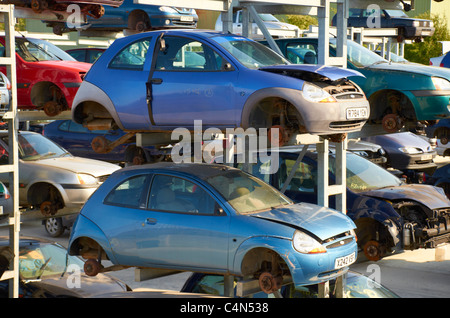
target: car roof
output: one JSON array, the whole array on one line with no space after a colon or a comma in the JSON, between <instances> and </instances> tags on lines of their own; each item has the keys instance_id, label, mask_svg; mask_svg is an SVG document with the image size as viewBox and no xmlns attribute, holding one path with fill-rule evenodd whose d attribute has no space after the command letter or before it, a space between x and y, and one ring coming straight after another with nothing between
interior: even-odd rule
<instances>
[{"instance_id":1,"label":"car roof","mask_svg":"<svg viewBox=\"0 0 450 318\"><path fill-rule=\"evenodd\" d=\"M20 236L19 241L19 245L21 246L39 243L39 244L43 243L48 244L54 243L54 242L43 238L26 236ZM9 245L9 236L0 236L0 246L5 246Z\"/></svg>"},{"instance_id":2,"label":"car roof","mask_svg":"<svg viewBox=\"0 0 450 318\"><path fill-rule=\"evenodd\" d=\"M114 173L126 173L127 171L144 170L154 170L175 172L195 175L196 176L202 179L222 174L232 170L237 171L241 171L241 170L234 168L221 164L192 163L190 163L159 162L161 163L153 163L141 165L132 166L118 170Z\"/></svg>"}]
</instances>

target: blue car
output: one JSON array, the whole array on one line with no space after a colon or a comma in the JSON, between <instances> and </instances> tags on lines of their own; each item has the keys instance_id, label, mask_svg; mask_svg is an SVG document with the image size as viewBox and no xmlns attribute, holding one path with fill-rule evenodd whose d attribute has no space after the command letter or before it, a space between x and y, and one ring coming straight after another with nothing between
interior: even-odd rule
<instances>
[{"instance_id":1,"label":"blue car","mask_svg":"<svg viewBox=\"0 0 450 318\"><path fill-rule=\"evenodd\" d=\"M347 214L357 225L358 244L367 259L376 261L389 254L419 248L433 248L442 243L450 242L450 202L441 188L423 184L406 184L386 170L364 158L347 151L347 193ZM317 204L317 184L317 153L310 147L297 167L285 191L285 195L296 202ZM278 189L282 189L295 164L301 149L297 146L280 148L277 162L278 166L272 168L272 154L265 158L264 154L259 154L258 162L252 165L252 174ZM335 181L335 160L334 153L330 153L329 181L332 185ZM331 196L329 202L331 209L336 206L336 196ZM278 170L273 174L264 174L264 171ZM243 168L243 164L236 163L236 167Z\"/></svg>"},{"instance_id":2,"label":"blue car","mask_svg":"<svg viewBox=\"0 0 450 318\"><path fill-rule=\"evenodd\" d=\"M110 176L85 204L73 226L68 249L70 255L79 255L86 259L85 274L92 275L118 267L131 266L226 274L246 278L262 279L263 291L274 292L265 285L279 290L282 280L292 280L295 286L320 283L341 275L346 272L357 256L357 246L353 230L355 226L351 219L338 211L306 203L296 204L273 188L259 179L234 168L213 164L188 164L158 163L125 168ZM113 267L102 268L99 259L112 261Z\"/></svg>"},{"instance_id":3,"label":"blue car","mask_svg":"<svg viewBox=\"0 0 450 318\"><path fill-rule=\"evenodd\" d=\"M369 117L369 105L361 88L345 78L362 76L358 71L319 65L293 65L270 49L245 37L213 31L197 30L167 30L141 33L116 40L100 57L88 72L76 96L76 100L72 107L72 117L74 121L88 127L103 127L98 129L109 129L117 127L125 131L144 132L170 132L179 127L194 130L194 120L201 120L203 129L212 128L222 129L240 127L267 128L278 126L287 137L295 133L307 132L318 135L337 135L350 131L359 131Z\"/></svg>"},{"instance_id":4,"label":"blue car","mask_svg":"<svg viewBox=\"0 0 450 318\"><path fill-rule=\"evenodd\" d=\"M46 125L43 131L43 135L58 144L69 152L75 156L106 161L114 163L129 163L140 164L144 162L152 162L156 160L162 160L165 154L164 150L157 150L152 147L141 148L136 146L135 138L131 138L127 142L114 147L107 147L113 142L126 135L126 133L120 130L89 130L81 125L69 120L56 120Z\"/></svg>"}]
</instances>

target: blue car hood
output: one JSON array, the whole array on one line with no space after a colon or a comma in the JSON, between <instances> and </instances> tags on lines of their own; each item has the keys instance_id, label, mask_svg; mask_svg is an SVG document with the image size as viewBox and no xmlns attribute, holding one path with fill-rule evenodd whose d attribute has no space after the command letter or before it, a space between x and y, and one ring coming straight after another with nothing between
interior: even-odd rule
<instances>
[{"instance_id":1,"label":"blue car hood","mask_svg":"<svg viewBox=\"0 0 450 318\"><path fill-rule=\"evenodd\" d=\"M383 63L377 64L367 67L369 69L376 69L383 70L404 72L421 74L421 75L442 77L450 80L450 70L446 68L434 66L430 66L418 64L409 64L405 65L404 63L396 63L392 62L390 63Z\"/></svg>"},{"instance_id":2,"label":"blue car hood","mask_svg":"<svg viewBox=\"0 0 450 318\"><path fill-rule=\"evenodd\" d=\"M277 65L258 68L263 71L276 72L284 71L289 72L308 72L318 74L322 76L326 77L333 81L343 78L346 78L352 76L357 76L366 77L358 71L349 69L323 65L307 64L291 64L287 65Z\"/></svg>"},{"instance_id":3,"label":"blue car hood","mask_svg":"<svg viewBox=\"0 0 450 318\"><path fill-rule=\"evenodd\" d=\"M369 191L364 193L365 195L382 199L389 200L406 200L415 201L420 203L431 209L450 208L450 202L445 195L444 195L435 187L430 185L414 184L399 185L401 186L383 188Z\"/></svg>"},{"instance_id":4,"label":"blue car hood","mask_svg":"<svg viewBox=\"0 0 450 318\"><path fill-rule=\"evenodd\" d=\"M322 240L326 239L353 229L356 227L351 219L338 211L312 204L306 203L298 203L285 208L274 209L254 214L250 216L266 219L272 221L289 225L294 227L303 229L313 234Z\"/></svg>"}]
</instances>

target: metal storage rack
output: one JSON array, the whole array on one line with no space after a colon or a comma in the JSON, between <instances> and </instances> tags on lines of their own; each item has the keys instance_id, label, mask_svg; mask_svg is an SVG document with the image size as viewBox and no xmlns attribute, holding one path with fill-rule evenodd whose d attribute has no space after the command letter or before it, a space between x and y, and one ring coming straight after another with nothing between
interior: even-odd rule
<instances>
[{"instance_id":1,"label":"metal storage rack","mask_svg":"<svg viewBox=\"0 0 450 318\"><path fill-rule=\"evenodd\" d=\"M13 213L8 217L6 225L9 227L9 235L10 251L13 256L9 270L5 271L1 277L0 280L10 280L9 289L10 297L17 298L19 289L19 243L20 221L18 186L18 135L17 130L18 126L17 117L17 93L15 47L15 39L14 28L15 22L14 9L14 5L0 5L0 11L5 27L5 57L0 57L0 65L7 65L7 76L11 83L11 101L9 110L1 114L4 120L8 121L9 155L9 164L0 166L0 172L4 173L9 172L9 187L13 200Z\"/></svg>"}]
</instances>

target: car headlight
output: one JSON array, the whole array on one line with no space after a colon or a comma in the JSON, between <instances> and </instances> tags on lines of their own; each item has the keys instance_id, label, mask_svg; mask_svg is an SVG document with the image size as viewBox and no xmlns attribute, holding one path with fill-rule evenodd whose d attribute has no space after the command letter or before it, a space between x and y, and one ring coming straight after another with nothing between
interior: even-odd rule
<instances>
[{"instance_id":1,"label":"car headlight","mask_svg":"<svg viewBox=\"0 0 450 318\"><path fill-rule=\"evenodd\" d=\"M303 232L296 230L293 236L293 246L299 253L309 254L326 253L326 249L316 240L310 236Z\"/></svg>"},{"instance_id":2,"label":"car headlight","mask_svg":"<svg viewBox=\"0 0 450 318\"><path fill-rule=\"evenodd\" d=\"M77 177L80 184L96 184L98 179L93 176L88 174L83 174L79 173L81 174L77 174Z\"/></svg>"},{"instance_id":3,"label":"car headlight","mask_svg":"<svg viewBox=\"0 0 450 318\"><path fill-rule=\"evenodd\" d=\"M305 98L309 101L316 102L327 103L332 102L336 102L336 99L333 97L327 92L321 88L315 85L313 85L309 83L304 83L303 88L303 94Z\"/></svg>"},{"instance_id":4,"label":"car headlight","mask_svg":"<svg viewBox=\"0 0 450 318\"><path fill-rule=\"evenodd\" d=\"M438 90L450 90L450 81L447 80L443 78L437 77L431 77L432 81L437 91Z\"/></svg>"},{"instance_id":5,"label":"car headlight","mask_svg":"<svg viewBox=\"0 0 450 318\"><path fill-rule=\"evenodd\" d=\"M172 13L177 13L177 12L174 8L166 6L162 6L158 8L160 9L159 10L163 12Z\"/></svg>"},{"instance_id":6,"label":"car headlight","mask_svg":"<svg viewBox=\"0 0 450 318\"><path fill-rule=\"evenodd\" d=\"M400 148L398 149L404 153L411 154L418 154L423 153L423 151L417 148L411 147L402 147L404 148Z\"/></svg>"}]
</instances>

